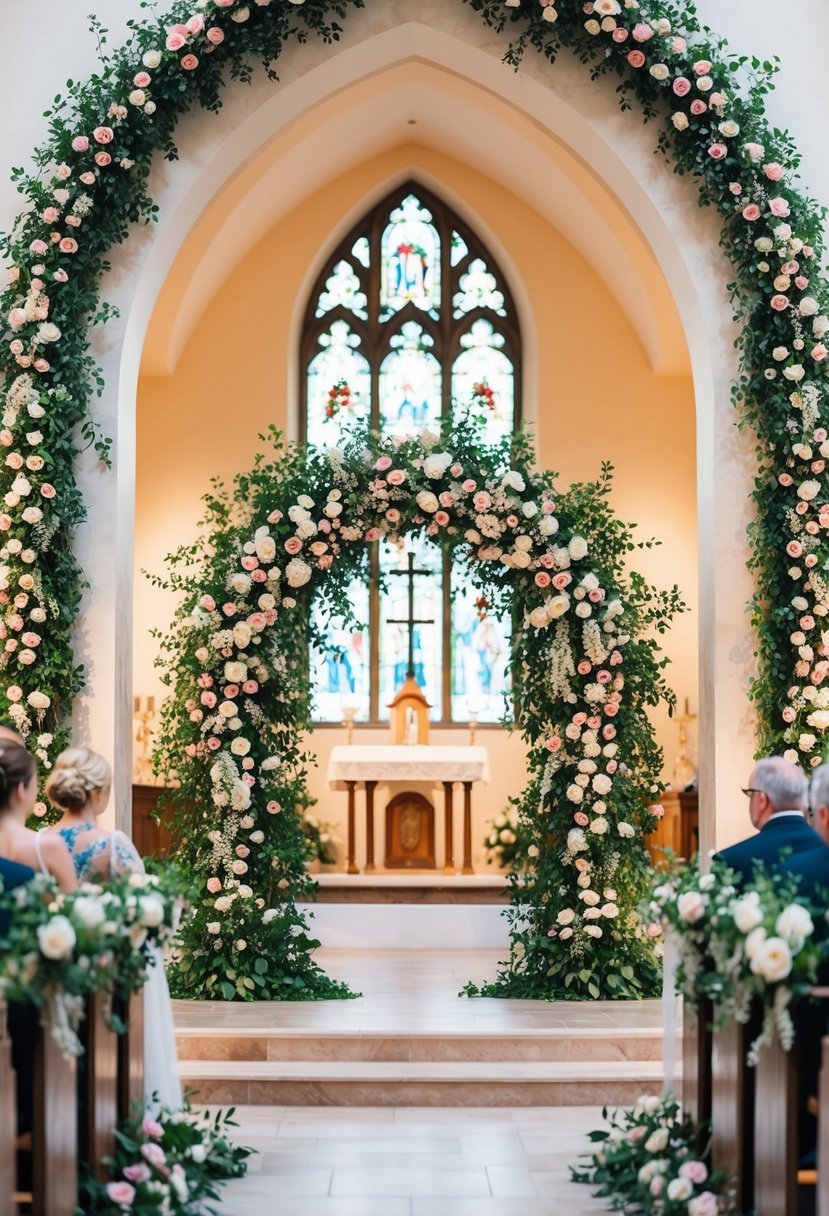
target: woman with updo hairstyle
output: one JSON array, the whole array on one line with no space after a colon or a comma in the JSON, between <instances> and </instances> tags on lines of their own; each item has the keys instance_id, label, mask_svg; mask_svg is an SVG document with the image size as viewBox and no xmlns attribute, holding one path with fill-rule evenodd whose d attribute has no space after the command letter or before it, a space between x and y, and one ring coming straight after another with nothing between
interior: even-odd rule
<instances>
[{"instance_id":1,"label":"woman with updo hairstyle","mask_svg":"<svg viewBox=\"0 0 829 1216\"><path fill-rule=\"evenodd\" d=\"M110 832L97 825L97 821L109 804L112 782L111 767L105 758L88 748L74 747L66 750L58 756L46 784L46 794L53 806L63 811L63 816L54 830L62 839L69 851L78 879L82 881L106 881L119 873L143 869L140 857L129 838L120 831Z\"/></svg>"},{"instance_id":2,"label":"woman with updo hairstyle","mask_svg":"<svg viewBox=\"0 0 829 1216\"><path fill-rule=\"evenodd\" d=\"M26 823L36 801L38 780L34 758L21 744L3 736L0 740L0 859L9 864L2 866L2 874L6 887L19 884L11 879L21 880L20 874L10 872L9 865L27 870L25 881L38 872L54 877L63 892L72 892L77 886L74 868L65 843L48 832L38 832L27 828Z\"/></svg>"}]
</instances>

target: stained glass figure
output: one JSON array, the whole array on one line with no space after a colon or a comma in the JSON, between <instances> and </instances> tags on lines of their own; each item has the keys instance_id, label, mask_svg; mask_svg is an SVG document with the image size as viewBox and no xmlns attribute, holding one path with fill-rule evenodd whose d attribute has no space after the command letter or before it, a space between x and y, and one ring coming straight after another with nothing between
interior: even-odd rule
<instances>
[{"instance_id":1,"label":"stained glass figure","mask_svg":"<svg viewBox=\"0 0 829 1216\"><path fill-rule=\"evenodd\" d=\"M351 418L365 419L370 398L370 375L368 362L359 349L362 341L344 320L336 320L319 338L320 349L307 368L307 434L317 446L328 447L337 446ZM331 412L332 392L338 390L339 407ZM343 383L348 389L347 395L342 392ZM349 404L343 409L345 399Z\"/></svg>"},{"instance_id":2,"label":"stained glass figure","mask_svg":"<svg viewBox=\"0 0 829 1216\"><path fill-rule=\"evenodd\" d=\"M512 363L503 350L504 338L487 320L480 318L474 322L470 330L460 340L462 351L455 361L452 370L452 396L454 401L462 406L472 403L484 417L486 442L492 442L513 432L515 411L514 400L514 371Z\"/></svg>"},{"instance_id":3,"label":"stained glass figure","mask_svg":"<svg viewBox=\"0 0 829 1216\"><path fill-rule=\"evenodd\" d=\"M380 563L386 585L380 596L379 718L388 721L388 704L405 681L407 672L409 632L406 624L391 624L389 618L405 621L408 611L408 583L406 577L387 577L391 570L408 571L408 553L413 552L416 569L430 571L430 575L418 575L416 581L417 615L425 620L432 619L432 624L415 624L413 631L413 666L416 679L432 707L431 718L440 718L442 713L442 631L443 609L442 574L443 564L440 549L425 537L412 534L395 546L384 541L380 547Z\"/></svg>"},{"instance_id":4,"label":"stained glass figure","mask_svg":"<svg viewBox=\"0 0 829 1216\"><path fill-rule=\"evenodd\" d=\"M511 685L507 669L510 652L510 621L494 615L481 591L473 586L464 563L454 562L452 569L452 673L451 718L456 721L466 721L472 711L480 722L498 722L504 718Z\"/></svg>"},{"instance_id":5,"label":"stained glass figure","mask_svg":"<svg viewBox=\"0 0 829 1216\"><path fill-rule=\"evenodd\" d=\"M356 628L339 616L326 614L324 607L316 602L312 608L312 619L315 626L328 639L329 645L324 649L314 647L311 652L311 668L313 696L312 716L317 720L342 722L346 707L357 707L356 719L362 721L369 719L370 705L370 662L367 627ZM355 579L350 586L348 595L358 621L369 622L369 598L367 582Z\"/></svg>"},{"instance_id":6,"label":"stained glass figure","mask_svg":"<svg viewBox=\"0 0 829 1216\"><path fill-rule=\"evenodd\" d=\"M473 259L466 271L460 275L459 288L453 297L454 317L459 318L474 309L485 308L494 312L499 316L505 316L504 295L498 288L496 277L490 272L482 259Z\"/></svg>"},{"instance_id":7,"label":"stained glass figure","mask_svg":"<svg viewBox=\"0 0 829 1216\"><path fill-rule=\"evenodd\" d=\"M362 289L360 279L350 264L344 260L340 260L335 266L318 298L316 316L320 317L337 307L341 307L352 312L361 319L366 320L368 316L367 307L367 298Z\"/></svg>"},{"instance_id":8,"label":"stained glass figure","mask_svg":"<svg viewBox=\"0 0 829 1216\"><path fill-rule=\"evenodd\" d=\"M440 302L440 240L430 211L411 193L390 213L390 221L381 237L381 316L390 316L409 303L427 311L437 308Z\"/></svg>"},{"instance_id":9,"label":"stained glass figure","mask_svg":"<svg viewBox=\"0 0 829 1216\"><path fill-rule=\"evenodd\" d=\"M382 362L379 375L380 425L384 432L401 435L435 427L438 423L441 411L441 365L430 349L434 346L433 338L414 322L406 322L399 333L390 340L391 351Z\"/></svg>"}]
</instances>

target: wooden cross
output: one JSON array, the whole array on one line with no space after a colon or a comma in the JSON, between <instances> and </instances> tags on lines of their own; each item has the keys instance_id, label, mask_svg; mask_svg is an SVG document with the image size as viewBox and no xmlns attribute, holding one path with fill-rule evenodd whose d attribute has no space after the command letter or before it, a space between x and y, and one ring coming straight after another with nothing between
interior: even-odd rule
<instances>
[{"instance_id":1,"label":"wooden cross","mask_svg":"<svg viewBox=\"0 0 829 1216\"><path fill-rule=\"evenodd\" d=\"M392 570L389 574L408 578L408 615L406 619L388 619L387 623L398 623L408 626L408 663L407 678L413 679L415 675L414 666L414 625L419 624L429 624L434 623L434 619L414 618L414 578L418 575L428 575L433 572L426 570L418 570L414 568L414 555L409 551L408 558L408 568L404 570Z\"/></svg>"}]
</instances>

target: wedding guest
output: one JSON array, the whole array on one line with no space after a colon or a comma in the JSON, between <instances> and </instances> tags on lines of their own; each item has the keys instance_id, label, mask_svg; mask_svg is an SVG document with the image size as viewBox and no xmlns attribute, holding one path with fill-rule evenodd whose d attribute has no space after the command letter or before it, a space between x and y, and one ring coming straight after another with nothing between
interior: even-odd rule
<instances>
[{"instance_id":1,"label":"wedding guest","mask_svg":"<svg viewBox=\"0 0 829 1216\"><path fill-rule=\"evenodd\" d=\"M48 832L35 832L25 826L35 802L37 793L37 773L34 759L26 749L16 742L0 737L0 856L7 860L54 877L63 892L75 891L77 884L74 868L65 843Z\"/></svg>"},{"instance_id":2,"label":"wedding guest","mask_svg":"<svg viewBox=\"0 0 829 1216\"><path fill-rule=\"evenodd\" d=\"M70 852L79 880L106 883L122 872L144 873L143 861L129 838L121 831L110 832L98 825L97 820L107 808L111 796L112 772L106 759L89 748L69 748L58 756L46 785L46 793L53 805L63 810L63 816L54 830L64 841ZM162 953L158 949L144 989L145 1069L145 1095L152 1111L161 1106L174 1110L182 1106L182 1094L179 1076L172 1009Z\"/></svg>"},{"instance_id":3,"label":"wedding guest","mask_svg":"<svg viewBox=\"0 0 829 1216\"><path fill-rule=\"evenodd\" d=\"M814 828L819 839L816 847L797 854L786 860L781 868L799 877L799 892L817 906L829 907L829 837L829 764L823 764L813 772L810 787L810 802Z\"/></svg>"},{"instance_id":4,"label":"wedding guest","mask_svg":"<svg viewBox=\"0 0 829 1216\"><path fill-rule=\"evenodd\" d=\"M805 816L808 800L807 780L800 768L777 755L759 760L752 771L748 786L741 791L749 800L749 815L756 834L723 850L718 856L745 881L750 880L755 864L761 864L770 868L776 867L787 854L802 854L821 845L820 838L807 822Z\"/></svg>"}]
</instances>

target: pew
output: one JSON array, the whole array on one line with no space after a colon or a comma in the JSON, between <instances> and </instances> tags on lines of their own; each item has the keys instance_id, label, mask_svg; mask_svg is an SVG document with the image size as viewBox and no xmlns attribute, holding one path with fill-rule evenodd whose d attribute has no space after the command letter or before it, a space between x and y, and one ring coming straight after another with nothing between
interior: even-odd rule
<instances>
[{"instance_id":1,"label":"pew","mask_svg":"<svg viewBox=\"0 0 829 1216\"><path fill-rule=\"evenodd\" d=\"M48 1025L38 1027L34 1057L34 1123L32 1133L33 1175L32 1216L74 1216L77 1208L78 1163L77 1072L76 1059L65 1059Z\"/></svg>"},{"instance_id":2,"label":"pew","mask_svg":"<svg viewBox=\"0 0 829 1216\"><path fill-rule=\"evenodd\" d=\"M108 1176L102 1159L113 1156L115 1144L115 1129L118 1119L118 1037L106 1022L112 1000L108 994L95 994L87 998L85 1019L81 1027L81 1040L85 1051L80 1064L82 1080L81 1123L79 1130L78 1147L80 1159L87 1162L99 1181L105 1182Z\"/></svg>"},{"instance_id":3,"label":"pew","mask_svg":"<svg viewBox=\"0 0 829 1216\"><path fill-rule=\"evenodd\" d=\"M821 1066L819 1082L818 1137L817 1209L817 1216L829 1216L829 1036L823 1036L821 1043Z\"/></svg>"},{"instance_id":4,"label":"pew","mask_svg":"<svg viewBox=\"0 0 829 1216\"><path fill-rule=\"evenodd\" d=\"M144 995L142 990L131 995L127 1008L127 1024L125 1032L118 1037L117 1048L117 1118L120 1123L129 1118L137 1105L143 1106L144 1098Z\"/></svg>"},{"instance_id":5,"label":"pew","mask_svg":"<svg viewBox=\"0 0 829 1216\"><path fill-rule=\"evenodd\" d=\"M754 1152L755 1201L758 1212L786 1216L796 1216L798 1209L798 1086L797 1047L785 1052L775 1034L772 1043L762 1049L756 1069L755 1087Z\"/></svg>"},{"instance_id":6,"label":"pew","mask_svg":"<svg viewBox=\"0 0 829 1216\"><path fill-rule=\"evenodd\" d=\"M711 1117L712 1055L712 1031L713 1011L711 1002L704 998L696 1009L687 1000L683 1004L682 1070L682 1101L684 1110L698 1123L708 1123Z\"/></svg>"},{"instance_id":7,"label":"pew","mask_svg":"<svg viewBox=\"0 0 829 1216\"><path fill-rule=\"evenodd\" d=\"M749 1047L759 1028L752 1021L746 1024L731 1022L721 1029L713 1032L711 1040L711 1090L712 1164L715 1169L723 1169L736 1180L736 1196L739 1212L752 1210L755 1151L755 1072L745 1064ZM768 1209L768 1215L783 1216L777 1209Z\"/></svg>"},{"instance_id":8,"label":"pew","mask_svg":"<svg viewBox=\"0 0 829 1216\"><path fill-rule=\"evenodd\" d=\"M16 1155L15 1150L16 1130L15 1081L11 1058L11 1045L7 1032L6 1006L4 1002L0 1001L0 1216L13 1216L16 1209L13 1199L13 1193L15 1189Z\"/></svg>"}]
</instances>

